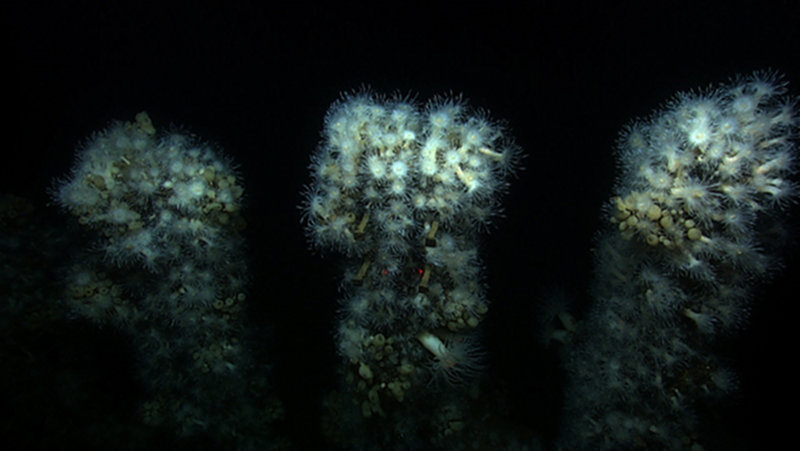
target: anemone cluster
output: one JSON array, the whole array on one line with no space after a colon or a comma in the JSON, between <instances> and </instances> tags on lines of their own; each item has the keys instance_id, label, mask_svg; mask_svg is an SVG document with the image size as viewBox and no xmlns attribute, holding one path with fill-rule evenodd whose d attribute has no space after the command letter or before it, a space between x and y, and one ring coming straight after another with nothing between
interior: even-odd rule
<instances>
[{"instance_id":1,"label":"anemone cluster","mask_svg":"<svg viewBox=\"0 0 800 451\"><path fill-rule=\"evenodd\" d=\"M325 121L324 140L311 160L312 182L307 191L304 207L308 237L318 248L336 250L346 256L341 318L338 330L338 350L348 363L348 376L364 417L382 416L412 394L419 397L432 377L455 384L468 381L479 369L477 340L473 336L487 310L476 240L478 230L488 224L497 209L498 195L505 189L507 176L515 165L519 150L505 138L503 129L484 115L468 110L460 100L434 99L421 109L405 99L385 99L369 94L350 95L332 106Z\"/></svg>"},{"instance_id":2,"label":"anemone cluster","mask_svg":"<svg viewBox=\"0 0 800 451\"><path fill-rule=\"evenodd\" d=\"M593 292L596 301L591 314L573 338L576 343L567 365L571 378L566 400L568 414L564 433L566 448L618 449L635 443L637 447L673 449L689 448L695 439L693 401L728 392L735 386L733 374L709 351L715 337L731 332L745 320L753 288L776 264L781 229L775 213L797 195L789 176L794 168L794 135L796 123L793 101L783 95L783 85L770 74L756 74L709 91L678 95L665 109L629 126L621 136L618 155L622 173L608 207L608 227L600 234L596 251L597 266Z\"/></svg>"},{"instance_id":3,"label":"anemone cluster","mask_svg":"<svg viewBox=\"0 0 800 451\"><path fill-rule=\"evenodd\" d=\"M247 374L251 362L244 342L242 312L246 297L247 273L242 252L241 184L230 163L211 147L181 133L158 133L146 113L138 114L135 122L119 122L93 136L80 150L70 176L58 182L53 191L54 199L94 235L94 243L74 253L75 258L64 271L66 287L62 302L73 317L89 321L101 327L111 327L130 338L137 361L137 375L146 388L148 398L141 406L140 417L145 424L173 429L180 437L205 433L222 443L262 439L267 418L246 412L246 406L234 412L222 405L248 406L250 384L263 380L264 374Z\"/></svg>"},{"instance_id":4,"label":"anemone cluster","mask_svg":"<svg viewBox=\"0 0 800 451\"><path fill-rule=\"evenodd\" d=\"M81 224L98 232L103 238L99 244L108 259L118 264L140 264L156 272L163 270L165 266L190 255L193 260L218 258L232 248L225 240L230 235L227 231L241 229L242 223L239 213L243 190L230 164L209 146L198 143L192 137L177 133L156 136L156 131L147 115L141 112L134 123L120 123L94 136L80 153L69 178L61 181L55 189L54 198L65 209L78 218Z\"/></svg>"}]
</instances>

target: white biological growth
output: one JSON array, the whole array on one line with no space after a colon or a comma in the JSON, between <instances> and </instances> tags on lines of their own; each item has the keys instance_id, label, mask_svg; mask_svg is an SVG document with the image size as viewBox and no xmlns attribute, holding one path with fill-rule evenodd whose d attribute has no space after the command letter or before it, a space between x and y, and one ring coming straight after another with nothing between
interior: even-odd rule
<instances>
[{"instance_id":1,"label":"white biological growth","mask_svg":"<svg viewBox=\"0 0 800 451\"><path fill-rule=\"evenodd\" d=\"M712 89L679 95L663 109L628 127L620 138L618 157L622 173L608 207L608 228L601 233L597 251L597 275L593 288L596 303L582 325L587 334L567 361L571 380L566 397L567 429L576 433L561 446L566 449L632 448L640 441L649 449L671 449L686 446L671 442L677 437L697 435L691 408L702 397L730 390L733 382L712 351L719 336L738 329L747 316L748 304L756 286L779 265L775 250L781 243L783 207L797 196L795 159L797 122L794 110L796 99L785 97L785 85L773 74L759 73ZM631 421L670 431L670 436L653 434L653 427L634 432L610 414L623 411L632 416ZM694 375L680 390L663 390L665 381L675 380L676 368ZM602 397L584 387L603 386ZM651 394L637 399L633 393Z\"/></svg>"},{"instance_id":2,"label":"white biological growth","mask_svg":"<svg viewBox=\"0 0 800 451\"><path fill-rule=\"evenodd\" d=\"M784 92L782 84L771 75L760 74L707 93L680 95L667 109L648 121L642 121L628 128L626 135L620 140L626 173L636 178L628 180L628 176L619 183L628 191L620 194L615 221L626 236L637 236L654 246L665 245L670 248L705 237L717 236L734 241L741 238L742 220L730 222L727 218L750 218L773 207L785 204L797 192L794 183L786 177L793 169L792 142L790 138L796 125L789 101L778 96ZM715 259L714 247L705 245L700 260ZM642 208L636 199L648 199L651 203ZM708 271L700 271L704 278Z\"/></svg>"},{"instance_id":3,"label":"white biological growth","mask_svg":"<svg viewBox=\"0 0 800 451\"><path fill-rule=\"evenodd\" d=\"M387 148L391 148L397 146L399 142L399 138L397 134L389 132L382 135L382 145Z\"/></svg>"},{"instance_id":4,"label":"white biological growth","mask_svg":"<svg viewBox=\"0 0 800 451\"><path fill-rule=\"evenodd\" d=\"M739 126L738 121L734 117L730 116L725 116L720 119L720 121L718 129L722 136L726 138L733 136L738 132Z\"/></svg>"},{"instance_id":5,"label":"white biological growth","mask_svg":"<svg viewBox=\"0 0 800 451\"><path fill-rule=\"evenodd\" d=\"M197 199L201 197L205 194L205 186L203 182L199 180L195 180L190 183L188 187L188 190L191 196Z\"/></svg>"},{"instance_id":6,"label":"white biological growth","mask_svg":"<svg viewBox=\"0 0 800 451\"><path fill-rule=\"evenodd\" d=\"M690 123L688 133L687 132L689 144L699 148L705 148L712 138L712 132L710 124L706 117L702 117L696 119Z\"/></svg>"},{"instance_id":7,"label":"white biological growth","mask_svg":"<svg viewBox=\"0 0 800 451\"><path fill-rule=\"evenodd\" d=\"M390 188L389 193L392 197L404 197L406 194L406 183L401 179L395 179L391 184Z\"/></svg>"},{"instance_id":8,"label":"white biological growth","mask_svg":"<svg viewBox=\"0 0 800 451\"><path fill-rule=\"evenodd\" d=\"M108 129L94 136L80 154L70 180L61 183L54 190L54 197L67 211L78 217L81 223L100 230L108 242L101 245L111 260L120 263L143 262L148 269L154 268L158 262L177 258L173 253L182 246L191 247L208 245L197 241L175 242L175 238L182 235L177 225L185 223L202 224L198 229L206 230L227 223L239 208L239 199L243 192L226 161L218 157L209 147L193 145L193 138L173 133L159 139L149 117L141 112L133 123L115 123Z\"/></svg>"},{"instance_id":9,"label":"white biological growth","mask_svg":"<svg viewBox=\"0 0 800 451\"><path fill-rule=\"evenodd\" d=\"M451 149L446 152L444 157L445 165L450 168L454 168L458 166L461 162L463 158L460 151L455 149Z\"/></svg>"},{"instance_id":10,"label":"white biological growth","mask_svg":"<svg viewBox=\"0 0 800 451\"><path fill-rule=\"evenodd\" d=\"M57 182L52 194L65 210L93 233L90 248L75 250L73 268L66 274L65 289L60 301L69 313L113 329L127 337L137 364L137 372L150 394L172 401L158 412L161 420L173 424L181 437L212 436L236 449L242 447L240 439L230 432L243 424L240 418L221 419L217 408L222 405L242 405L250 392L233 388L241 378L240 363L246 361L240 312L246 289L245 266L239 232L243 224L239 212L243 191L228 161L207 146L197 146L196 138L175 133L164 135L157 132L146 113L139 113L134 122L114 122L106 129L94 134L79 151L68 180ZM166 361L170 362L169 374L162 374ZM165 339L180 330L179 339ZM92 202L77 201L83 196Z\"/></svg>"},{"instance_id":11,"label":"white biological growth","mask_svg":"<svg viewBox=\"0 0 800 451\"><path fill-rule=\"evenodd\" d=\"M430 115L430 122L434 129L444 129L448 127L452 122L452 117L449 111L443 110L439 110L434 112Z\"/></svg>"},{"instance_id":12,"label":"white biological growth","mask_svg":"<svg viewBox=\"0 0 800 451\"><path fill-rule=\"evenodd\" d=\"M391 174L392 178L399 179L404 179L408 174L409 169L406 163L401 160L397 160L392 163L391 168Z\"/></svg>"},{"instance_id":13,"label":"white biological growth","mask_svg":"<svg viewBox=\"0 0 800 451\"><path fill-rule=\"evenodd\" d=\"M483 145L484 138L482 134L479 130L475 128L471 128L466 131L464 139L465 144L474 147L479 147Z\"/></svg>"},{"instance_id":14,"label":"white biological growth","mask_svg":"<svg viewBox=\"0 0 800 451\"><path fill-rule=\"evenodd\" d=\"M183 161L179 159L175 159L170 163L169 168L170 172L174 174L179 174L183 172L184 168Z\"/></svg>"},{"instance_id":15,"label":"white biological growth","mask_svg":"<svg viewBox=\"0 0 800 451\"><path fill-rule=\"evenodd\" d=\"M347 98L334 106L326 122L325 139L312 161L314 184L310 189L314 202L308 202L305 217L309 219L309 230L323 233L329 230L333 236L317 237L316 242L322 245L334 243L343 238L356 237L357 220L349 219L346 225L352 233L342 233L340 218L362 218L366 209L380 209L389 199L402 199L407 202L416 199L417 212L421 206L421 195L430 200L437 189L441 190L430 205L445 215L441 221L453 221L455 213L468 210L448 208L444 204L472 207L472 211L493 211L492 194L504 186L502 181L519 154L515 147L504 140L501 127L488 121L483 115L470 116L468 110L457 100L434 100L421 110L404 99L385 100L368 94L362 94ZM321 200L317 198L321 193L347 193L343 196L327 196ZM327 205L324 218L317 207L320 203Z\"/></svg>"},{"instance_id":16,"label":"white biological growth","mask_svg":"<svg viewBox=\"0 0 800 451\"><path fill-rule=\"evenodd\" d=\"M421 107L403 98L385 98L367 93L347 96L332 107L323 132L323 141L311 159L311 180L303 207L307 234L315 247L342 252L346 257L344 284L348 292L344 300L338 338L339 351L348 361L355 381L364 381L352 388L365 417L382 411L386 396L400 402L416 387L418 396L431 377L454 385L473 379L481 369L480 349L474 336L489 305L480 282L479 258L470 254L481 225L487 224L499 206L498 198L516 166L519 150L505 137L503 127L487 119L485 114L468 109L460 99L434 99ZM357 144L356 150L343 152L340 144L348 140ZM354 184L345 179L355 169ZM401 369L382 362L399 361ZM375 393L371 387L388 387Z\"/></svg>"},{"instance_id":17,"label":"white biological growth","mask_svg":"<svg viewBox=\"0 0 800 451\"><path fill-rule=\"evenodd\" d=\"M755 98L751 95L741 95L736 97L735 97L732 103L732 110L736 115L741 116L748 117L755 111L756 105Z\"/></svg>"},{"instance_id":18,"label":"white biological growth","mask_svg":"<svg viewBox=\"0 0 800 451\"><path fill-rule=\"evenodd\" d=\"M341 151L344 155L352 155L356 153L358 148L358 144L355 140L350 138L346 138L340 143L339 147Z\"/></svg>"},{"instance_id":19,"label":"white biological growth","mask_svg":"<svg viewBox=\"0 0 800 451\"><path fill-rule=\"evenodd\" d=\"M423 158L420 164L420 172L424 175L430 177L434 176L438 170L438 165L435 157L427 157Z\"/></svg>"},{"instance_id":20,"label":"white biological growth","mask_svg":"<svg viewBox=\"0 0 800 451\"><path fill-rule=\"evenodd\" d=\"M457 385L473 379L475 375L481 371L481 351L468 336L451 336L444 341L435 334L423 330L416 337L421 345L434 357L431 366L434 378L441 379L450 384Z\"/></svg>"},{"instance_id":21,"label":"white biological growth","mask_svg":"<svg viewBox=\"0 0 800 451\"><path fill-rule=\"evenodd\" d=\"M139 218L139 215L132 211L128 207L126 203L122 203L115 206L114 205L111 209L108 216L109 222L117 224L125 224Z\"/></svg>"},{"instance_id":22,"label":"white biological growth","mask_svg":"<svg viewBox=\"0 0 800 451\"><path fill-rule=\"evenodd\" d=\"M371 155L367 160L367 165L369 172L373 178L379 180L385 178L387 174L386 163L377 155Z\"/></svg>"}]
</instances>

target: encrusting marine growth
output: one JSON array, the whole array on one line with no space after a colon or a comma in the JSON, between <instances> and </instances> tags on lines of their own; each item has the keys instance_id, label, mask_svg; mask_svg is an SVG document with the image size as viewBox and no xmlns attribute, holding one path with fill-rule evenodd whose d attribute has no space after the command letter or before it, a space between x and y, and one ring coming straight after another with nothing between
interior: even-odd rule
<instances>
[{"instance_id":1,"label":"encrusting marine growth","mask_svg":"<svg viewBox=\"0 0 800 451\"><path fill-rule=\"evenodd\" d=\"M133 123L116 123L93 136L77 154L77 161L68 178L58 182L53 191L54 199L86 228L95 233L95 244L76 254L66 273L65 307L74 317L88 320L102 327L113 327L130 338L136 355L138 377L146 386L148 400L142 403L140 415L146 425L173 429L178 436L188 437L203 434L228 445L235 443L237 447L266 446L268 419L264 410L253 405L270 401L251 392L251 387L266 386L266 377L250 359L250 350L244 340L243 307L247 294L247 270L243 257L241 231L245 224L240 214L243 187L231 164L211 147L181 133L158 133L146 113L139 113Z\"/></svg>"},{"instance_id":2,"label":"encrusting marine growth","mask_svg":"<svg viewBox=\"0 0 800 451\"><path fill-rule=\"evenodd\" d=\"M306 193L304 216L309 239L318 248L335 250L346 256L341 317L338 329L338 347L349 368L347 377L364 417L384 416L407 398L430 394L429 381L438 377L455 385L466 382L480 370L478 339L473 337L487 308L476 241L479 229L487 227L498 206L498 197L506 189L506 179L517 163L519 152L499 126L484 115L472 112L459 99L434 99L421 108L402 98L385 99L368 93L347 96L332 106L325 120L324 139L311 161L312 182Z\"/></svg>"},{"instance_id":3,"label":"encrusting marine growth","mask_svg":"<svg viewBox=\"0 0 800 451\"><path fill-rule=\"evenodd\" d=\"M768 276L778 261L777 247L781 245L779 211L798 195L790 176L794 172L796 119L793 99L784 97L784 85L774 75L758 73L712 90L680 95L648 120L635 122L624 130L619 142L620 177L607 210L607 226L598 237L592 310L570 341L566 365L571 377L566 394L566 417L562 437L565 449L619 449L633 446L651 449L687 449L696 439L694 402L732 390L732 374L710 349L715 337L733 331L744 322L754 286Z\"/></svg>"}]
</instances>

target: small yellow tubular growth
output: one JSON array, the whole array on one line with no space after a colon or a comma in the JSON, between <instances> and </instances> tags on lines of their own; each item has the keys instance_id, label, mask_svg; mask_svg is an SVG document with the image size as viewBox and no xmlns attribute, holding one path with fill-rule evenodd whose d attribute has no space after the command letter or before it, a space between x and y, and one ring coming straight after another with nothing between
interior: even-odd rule
<instances>
[{"instance_id":1,"label":"small yellow tubular growth","mask_svg":"<svg viewBox=\"0 0 800 451\"><path fill-rule=\"evenodd\" d=\"M418 288L420 293L421 292L427 292L428 290L428 286L430 278L431 269L430 265L425 265L422 278Z\"/></svg>"},{"instance_id":2,"label":"small yellow tubular growth","mask_svg":"<svg viewBox=\"0 0 800 451\"><path fill-rule=\"evenodd\" d=\"M501 160L504 158L504 154L497 152L485 147L481 147L477 150L481 153L495 159L496 160Z\"/></svg>"},{"instance_id":3,"label":"small yellow tubular growth","mask_svg":"<svg viewBox=\"0 0 800 451\"><path fill-rule=\"evenodd\" d=\"M364 213L360 222L355 232L355 238L357 239L361 239L365 235L365 231L368 221L369 217L369 213Z\"/></svg>"},{"instance_id":4,"label":"small yellow tubular growth","mask_svg":"<svg viewBox=\"0 0 800 451\"><path fill-rule=\"evenodd\" d=\"M371 263L370 259L366 259L362 264L354 280L354 284L358 286L362 284Z\"/></svg>"},{"instance_id":5,"label":"small yellow tubular growth","mask_svg":"<svg viewBox=\"0 0 800 451\"><path fill-rule=\"evenodd\" d=\"M470 193L479 186L472 171L465 171L459 166L455 167L456 174L458 178L465 186Z\"/></svg>"},{"instance_id":6,"label":"small yellow tubular growth","mask_svg":"<svg viewBox=\"0 0 800 451\"><path fill-rule=\"evenodd\" d=\"M426 238L425 247L436 247L436 241L435 236L438 230L439 225L438 221L434 220L431 225L429 232Z\"/></svg>"}]
</instances>

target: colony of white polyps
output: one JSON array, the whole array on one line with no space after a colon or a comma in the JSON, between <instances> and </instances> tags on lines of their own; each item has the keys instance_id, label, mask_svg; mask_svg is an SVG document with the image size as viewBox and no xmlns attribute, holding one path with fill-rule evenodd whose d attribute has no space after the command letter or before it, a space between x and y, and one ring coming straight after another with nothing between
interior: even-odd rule
<instances>
[{"instance_id":1,"label":"colony of white polyps","mask_svg":"<svg viewBox=\"0 0 800 451\"><path fill-rule=\"evenodd\" d=\"M640 239L653 246L662 246L669 250L676 267L703 280L714 276L702 266L709 257L737 260L744 264L753 256L753 244L748 237L756 214L785 203L796 194L793 184L786 178L793 166L792 144L790 138L794 122L791 102L781 98L782 86L766 77L756 77L703 95L689 94L679 96L667 110L650 122L639 122L629 127L621 141L620 159L624 173L618 184L614 219L624 237Z\"/></svg>"},{"instance_id":2,"label":"colony of white polyps","mask_svg":"<svg viewBox=\"0 0 800 451\"><path fill-rule=\"evenodd\" d=\"M684 449L696 439L694 401L729 391L734 384L724 364L714 356L714 340L743 324L755 286L777 265L781 231L779 210L798 194L790 178L794 170L794 100L783 96L783 85L769 74L756 74L713 90L679 95L663 110L628 127L620 139L618 156L622 172L608 209L608 227L599 235L596 252L597 266L593 288L595 302L576 335L567 363L570 379L565 397L564 449L617 449L635 446L651 449Z\"/></svg>"},{"instance_id":3,"label":"colony of white polyps","mask_svg":"<svg viewBox=\"0 0 800 451\"><path fill-rule=\"evenodd\" d=\"M477 230L487 225L496 211L498 199L519 152L504 136L502 128L482 114L471 111L458 99L433 99L421 109L403 98L385 99L369 94L348 96L333 105L326 118L322 142L312 159L311 170L313 181L306 194L305 219L310 240L317 248L338 250L349 258L345 272L345 290L339 334L339 351L351 364L364 415L384 414L385 398L401 401L414 382L431 377L430 371L444 373L445 380L458 381L476 366L474 349L476 341L466 336L476 328L487 309L475 240Z\"/></svg>"},{"instance_id":4,"label":"colony of white polyps","mask_svg":"<svg viewBox=\"0 0 800 451\"><path fill-rule=\"evenodd\" d=\"M59 183L54 198L84 225L99 231L105 237L101 244L110 260L121 264L139 262L152 269L167 262L179 261L189 253L192 258L200 256L205 259L227 252L227 245L220 245L218 238L223 229L236 229L242 189L229 164L208 146L194 142L190 137L175 133L158 138L148 116L142 112L135 123L118 123L93 137L81 151L69 179Z\"/></svg>"},{"instance_id":5,"label":"colony of white polyps","mask_svg":"<svg viewBox=\"0 0 800 451\"><path fill-rule=\"evenodd\" d=\"M504 177L513 164L516 153L513 147L503 140L502 130L482 115L468 115L464 105L455 100L433 100L421 112L412 104L399 99L386 101L370 95L358 95L339 102L332 107L326 119L324 141L314 156L311 169L314 182L307 195L307 214L309 231L314 242L321 247L331 247L351 252L357 247L356 235L365 231L359 229L361 214L368 213L372 216L366 226L390 239L395 234L406 235L423 228L420 218L433 217L443 224L462 220L485 223L491 218L496 192L504 186Z\"/></svg>"},{"instance_id":6,"label":"colony of white polyps","mask_svg":"<svg viewBox=\"0 0 800 451\"><path fill-rule=\"evenodd\" d=\"M54 198L85 227L95 232L95 242L85 250L75 250L67 271L63 302L70 314L105 327L113 327L129 337L136 356L137 374L150 398L140 408L144 423L174 428L179 435L201 434L214 439L253 440L256 436L239 439L242 430L257 422L260 431L265 423L251 413L256 409L221 410L223 406L243 406L251 399L249 384L243 382L247 349L243 342L241 315L245 299L246 269L242 252L241 184L229 163L217 151L193 137L178 133L157 133L147 114L139 113L134 123L117 122L92 137L78 152L76 162L68 178L59 182L54 189Z\"/></svg>"}]
</instances>

